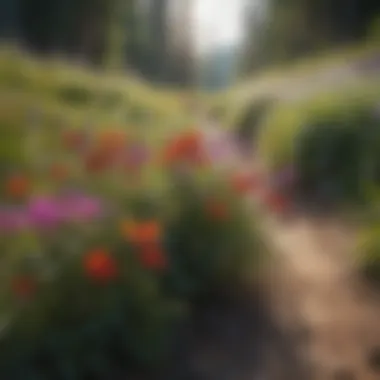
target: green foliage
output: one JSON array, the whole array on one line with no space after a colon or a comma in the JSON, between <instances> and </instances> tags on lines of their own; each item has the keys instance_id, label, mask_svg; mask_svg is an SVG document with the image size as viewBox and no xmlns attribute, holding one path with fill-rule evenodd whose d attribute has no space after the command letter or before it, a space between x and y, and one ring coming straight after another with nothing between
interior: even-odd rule
<instances>
[{"instance_id":1,"label":"green foliage","mask_svg":"<svg viewBox=\"0 0 380 380\"><path fill-rule=\"evenodd\" d=\"M377 123L370 109L364 109L359 112L343 113L339 115L325 115L313 124L306 125L300 132L295 143L294 165L299 181L300 193L318 191L320 186L328 186L334 194L330 194L337 200L359 200L367 195L363 192L363 183L373 180L372 166L379 160L378 147L374 146L373 142L378 140Z\"/></svg>"},{"instance_id":2,"label":"green foliage","mask_svg":"<svg viewBox=\"0 0 380 380\"><path fill-rule=\"evenodd\" d=\"M342 42L347 43L364 40L369 26L372 26L370 34L376 42L376 16L379 10L377 2L373 0L353 0L349 2L342 0L270 0L265 4L266 10L259 16L255 6L252 6L251 11L247 16L249 21L246 28L246 40L242 65L246 74L269 65L282 64L288 62L292 62L296 59L341 46Z\"/></svg>"},{"instance_id":3,"label":"green foliage","mask_svg":"<svg viewBox=\"0 0 380 380\"><path fill-rule=\"evenodd\" d=\"M362 272L368 279L374 283L380 285L380 233L378 218L378 214L376 219L369 222L363 230L362 230L358 240L357 249L358 260L360 268ZM375 203L375 207L372 203L372 213L375 208L376 215L378 212L378 199Z\"/></svg>"},{"instance_id":4,"label":"green foliage","mask_svg":"<svg viewBox=\"0 0 380 380\"><path fill-rule=\"evenodd\" d=\"M377 167L379 159L378 150L378 119L375 114L378 100L380 94L374 85L365 84L334 93L322 95L303 102L277 107L269 116L262 128L260 139L260 150L269 167L274 170L289 164L294 165L302 190L316 193L322 186L331 190L334 198L342 201L362 199L366 197L364 189L367 183L375 180Z\"/></svg>"},{"instance_id":5,"label":"green foliage","mask_svg":"<svg viewBox=\"0 0 380 380\"><path fill-rule=\"evenodd\" d=\"M201 185L195 180L177 186L172 198L177 200L177 207L179 211L168 228L167 243L167 249L171 256L172 270L167 279L169 286L174 289L175 294L193 296L224 284L240 282L245 275L252 276L252 268L257 268L263 249L256 227L246 213L237 195L232 192L227 185L222 182L213 180ZM212 213L214 206L222 215ZM244 269L248 269L249 274Z\"/></svg>"},{"instance_id":6,"label":"green foliage","mask_svg":"<svg viewBox=\"0 0 380 380\"><path fill-rule=\"evenodd\" d=\"M40 215L34 215L27 228L12 224L0 240L2 272L0 280L0 318L7 322L0 338L0 378L5 380L30 379L55 379L116 378L132 370L153 370L165 365L171 353L178 328L188 317L193 297L214 287L224 287L244 280L255 272L262 251L257 234L245 212L241 199L219 178L216 184L210 167L205 175L194 163L187 175L186 186L173 179L172 168L161 163L162 149L166 151L165 134L170 124L178 135L185 127L177 121L175 105L167 111L162 105L174 104L167 100L154 102L152 92L135 84L121 91L119 86L104 86L104 82L93 79L72 85L71 71L62 70L63 79L52 69L43 83L39 82L41 69L36 65L26 77L31 78L28 90L10 98L1 106L0 119L1 133L7 138L0 142L1 176L2 213L4 209L29 213L35 197L60 199L67 192L74 191L100 200L104 213L86 220L77 217L41 224ZM143 243L134 241L133 234L123 225L130 222L139 226L146 220L153 221L160 231L159 238L153 241L153 247L163 260L158 263L144 257L144 250L152 248L152 242L143 230ZM125 168L124 156L113 155L119 149L124 154L140 143L148 149L147 161L141 166ZM111 261L107 281L102 281L92 270L86 258L94 249L102 251L103 259ZM6 185L15 173L28 179L22 197L14 200ZM101 102L105 99L115 113L88 107L88 97L94 96ZM226 219L210 214L209 206L215 199L226 212ZM52 175L51 164L63 164L67 171L63 177ZM103 152L100 168L97 155L88 165L92 152ZM68 208L60 205L58 212L69 213ZM128 95L136 92L131 105ZM128 120L114 117L120 113ZM55 99L47 100L54 93Z\"/></svg>"},{"instance_id":7,"label":"green foliage","mask_svg":"<svg viewBox=\"0 0 380 380\"><path fill-rule=\"evenodd\" d=\"M255 101L246 108L238 121L235 127L238 136L244 141L248 141L252 142L257 136L261 125L263 120L269 111L272 106L274 101L270 99L261 99Z\"/></svg>"},{"instance_id":8,"label":"green foliage","mask_svg":"<svg viewBox=\"0 0 380 380\"><path fill-rule=\"evenodd\" d=\"M75 106L87 106L94 100L94 96L92 91L87 88L80 86L66 86L58 89L58 94L59 100Z\"/></svg>"}]
</instances>

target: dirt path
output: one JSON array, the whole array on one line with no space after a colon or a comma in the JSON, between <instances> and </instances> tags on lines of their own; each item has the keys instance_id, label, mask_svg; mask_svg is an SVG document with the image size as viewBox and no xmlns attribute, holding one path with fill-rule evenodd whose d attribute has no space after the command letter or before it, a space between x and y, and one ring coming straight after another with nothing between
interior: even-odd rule
<instances>
[{"instance_id":1,"label":"dirt path","mask_svg":"<svg viewBox=\"0 0 380 380\"><path fill-rule=\"evenodd\" d=\"M370 291L360 279L355 268L354 252L355 242L355 230L333 219L316 219L306 215L295 217L291 220L281 221L277 220L263 211L261 228L273 255L273 264L270 270L271 275L268 282L270 300L275 322L284 331L288 331L292 337L293 348L298 356L311 367L311 373L303 378L321 380L334 379L348 380L352 379L373 380L380 378L380 369L369 365L370 352L376 347L380 347L380 295ZM254 170L251 161L243 158L235 144L231 141L231 146L225 157L225 162L231 163L222 167L228 170L236 167ZM216 126L208 128L204 132L209 138L218 134ZM280 375L277 380L288 378ZM263 379L273 379L269 375ZM252 202L257 204L257 199ZM250 377L254 380L258 377Z\"/></svg>"},{"instance_id":2,"label":"dirt path","mask_svg":"<svg viewBox=\"0 0 380 380\"><path fill-rule=\"evenodd\" d=\"M333 221L314 221L307 217L301 217L291 222L281 223L265 219L263 229L275 253L274 262L277 267L272 285L273 305L282 324L286 328L297 330L297 325L302 323L309 333L304 346L305 357L312 363L317 380L333 378L331 374L342 369L355 373L355 379L378 379L380 375L368 367L368 355L372 348L380 344L380 305L378 297L370 292L360 281L350 258L354 241L352 234Z\"/></svg>"}]
</instances>

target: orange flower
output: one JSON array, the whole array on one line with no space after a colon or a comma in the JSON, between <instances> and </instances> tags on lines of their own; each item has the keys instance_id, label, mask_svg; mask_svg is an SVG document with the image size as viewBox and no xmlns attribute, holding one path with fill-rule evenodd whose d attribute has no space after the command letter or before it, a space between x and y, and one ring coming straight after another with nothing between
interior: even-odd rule
<instances>
[{"instance_id":1,"label":"orange flower","mask_svg":"<svg viewBox=\"0 0 380 380\"><path fill-rule=\"evenodd\" d=\"M158 222L153 220L143 221L139 222L129 221L122 222L121 229L122 235L132 243L137 245L141 245L153 243L157 243L161 237L161 227Z\"/></svg>"},{"instance_id":2,"label":"orange flower","mask_svg":"<svg viewBox=\"0 0 380 380\"><path fill-rule=\"evenodd\" d=\"M53 164L50 169L50 174L53 179L57 181L61 181L65 180L68 176L68 169L65 165L61 164Z\"/></svg>"},{"instance_id":3,"label":"orange flower","mask_svg":"<svg viewBox=\"0 0 380 380\"><path fill-rule=\"evenodd\" d=\"M164 160L165 164L171 164L177 162L185 161L190 162L196 164L201 164L205 163L205 156L202 150L201 141L201 137L200 133L195 131L191 132L188 132L178 137L170 142L166 148L164 152Z\"/></svg>"},{"instance_id":4,"label":"orange flower","mask_svg":"<svg viewBox=\"0 0 380 380\"><path fill-rule=\"evenodd\" d=\"M29 180L26 176L19 174L18 175L14 175L9 178L8 179L5 184L5 190L7 195L14 198L22 198L26 196L30 191L31 186Z\"/></svg>"},{"instance_id":5,"label":"orange flower","mask_svg":"<svg viewBox=\"0 0 380 380\"><path fill-rule=\"evenodd\" d=\"M206 212L209 217L214 220L223 221L227 219L228 217L228 209L225 203L216 200L212 200L206 203Z\"/></svg>"},{"instance_id":6,"label":"orange flower","mask_svg":"<svg viewBox=\"0 0 380 380\"><path fill-rule=\"evenodd\" d=\"M238 174L239 175L235 175L232 179L232 185L235 191L240 194L244 194L248 193L251 189L252 182L250 177L248 175Z\"/></svg>"},{"instance_id":7,"label":"orange flower","mask_svg":"<svg viewBox=\"0 0 380 380\"><path fill-rule=\"evenodd\" d=\"M253 173L237 173L232 179L232 186L235 191L240 194L246 194L257 189L260 184L260 179L257 174Z\"/></svg>"},{"instance_id":8,"label":"orange flower","mask_svg":"<svg viewBox=\"0 0 380 380\"><path fill-rule=\"evenodd\" d=\"M110 164L111 162L111 157L106 153L98 150L94 150L90 152L89 152L87 156L85 158L85 166L87 171L92 172L97 172L105 170Z\"/></svg>"},{"instance_id":9,"label":"orange flower","mask_svg":"<svg viewBox=\"0 0 380 380\"><path fill-rule=\"evenodd\" d=\"M35 279L31 277L23 275L19 275L21 276L17 276L12 280L11 287L12 291L14 295L21 299L29 299L36 293L37 287L37 283Z\"/></svg>"},{"instance_id":10,"label":"orange flower","mask_svg":"<svg viewBox=\"0 0 380 380\"><path fill-rule=\"evenodd\" d=\"M158 245L154 244L152 245L148 245L143 248L139 254L139 259L144 268L160 271L167 269L167 260L166 256L162 250Z\"/></svg>"},{"instance_id":11,"label":"orange flower","mask_svg":"<svg viewBox=\"0 0 380 380\"><path fill-rule=\"evenodd\" d=\"M109 131L103 131L98 137L98 147L101 151L115 154L116 153L122 151L126 146L126 135L123 131L117 130Z\"/></svg>"},{"instance_id":12,"label":"orange flower","mask_svg":"<svg viewBox=\"0 0 380 380\"><path fill-rule=\"evenodd\" d=\"M113 279L117 276L117 265L115 261L108 251L102 248L98 248L88 252L84 259L84 264L85 270L88 276L95 280L102 282L107 282Z\"/></svg>"}]
</instances>

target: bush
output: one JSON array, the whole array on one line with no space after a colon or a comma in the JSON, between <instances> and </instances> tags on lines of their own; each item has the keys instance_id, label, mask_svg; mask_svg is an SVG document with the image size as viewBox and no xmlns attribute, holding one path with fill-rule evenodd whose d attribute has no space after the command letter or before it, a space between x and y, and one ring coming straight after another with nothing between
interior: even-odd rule
<instances>
[{"instance_id":1,"label":"bush","mask_svg":"<svg viewBox=\"0 0 380 380\"><path fill-rule=\"evenodd\" d=\"M343 114L339 117L329 117L325 115L324 120L320 120L318 124L305 126L297 138L295 148L295 162L294 166L299 179L298 185L300 193L319 193L328 192L327 196L331 196L335 201L344 200L357 201L364 198L363 187L364 182L371 180L371 174L368 170L368 165L378 160L376 148L371 152L371 145L374 137L376 120L371 117L370 109L366 112L348 115Z\"/></svg>"},{"instance_id":2,"label":"bush","mask_svg":"<svg viewBox=\"0 0 380 380\"><path fill-rule=\"evenodd\" d=\"M170 356L177 329L189 316L188 311L193 298L212 288L223 287L243 281L254 269L261 252L258 236L248 219L239 195L234 193L228 180L214 178L201 149L200 135L193 132L184 132L164 146L157 145L153 152L139 131L127 131L123 125L110 130L108 122L91 129L65 123L58 128L51 128L50 115L43 110L38 122L32 129L27 118L21 118L20 133L14 135L11 151L17 156L31 136L39 143L33 155L3 175L3 193L0 214L2 261L0 304L4 325L3 336L0 342L0 379L115 378L132 370L155 369L165 364ZM4 156L7 162L16 163L12 155ZM20 109L16 115L27 115L26 109ZM35 162L43 162L43 166L35 166Z\"/></svg>"},{"instance_id":3,"label":"bush","mask_svg":"<svg viewBox=\"0 0 380 380\"><path fill-rule=\"evenodd\" d=\"M372 92L367 88L362 88L360 93L341 93L312 100L300 105L284 106L276 113L272 115L261 136L261 149L270 167L274 171L286 165L293 165L298 181L298 189L301 195L310 196L320 195L334 201L356 201L364 199L363 186L367 183L374 180L376 167L380 158L378 151L379 134L376 127L379 122L375 113L376 101L380 98L378 92Z\"/></svg>"}]
</instances>

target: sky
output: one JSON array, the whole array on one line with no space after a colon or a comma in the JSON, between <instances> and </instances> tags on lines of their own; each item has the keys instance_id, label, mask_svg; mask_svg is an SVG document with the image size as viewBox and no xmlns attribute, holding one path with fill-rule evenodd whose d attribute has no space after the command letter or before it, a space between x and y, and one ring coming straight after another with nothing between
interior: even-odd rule
<instances>
[{"instance_id":1,"label":"sky","mask_svg":"<svg viewBox=\"0 0 380 380\"><path fill-rule=\"evenodd\" d=\"M242 35L242 24L243 6L246 0L194 0L194 18L193 22L195 42L197 50L201 53L207 51L211 46L220 45L230 45L238 43Z\"/></svg>"}]
</instances>

